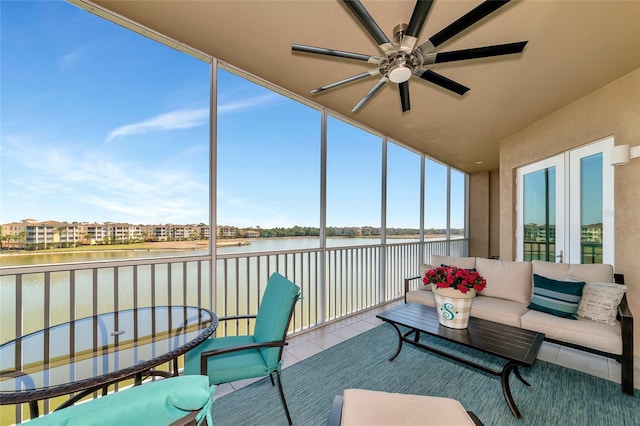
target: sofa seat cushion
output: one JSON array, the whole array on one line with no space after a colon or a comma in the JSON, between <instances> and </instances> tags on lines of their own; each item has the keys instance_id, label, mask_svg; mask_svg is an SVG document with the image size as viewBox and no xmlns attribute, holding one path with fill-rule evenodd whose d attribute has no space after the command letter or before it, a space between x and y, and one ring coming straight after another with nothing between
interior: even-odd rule
<instances>
[{"instance_id":1,"label":"sofa seat cushion","mask_svg":"<svg viewBox=\"0 0 640 426\"><path fill-rule=\"evenodd\" d=\"M614 282L612 265L606 264L574 264L556 263L537 260L531 261L532 269L532 273L549 278L557 280L595 282Z\"/></svg>"},{"instance_id":2,"label":"sofa seat cushion","mask_svg":"<svg viewBox=\"0 0 640 426\"><path fill-rule=\"evenodd\" d=\"M528 311L527 304L518 302L490 297L481 297L479 296L473 299L470 316L516 327L520 327L520 317Z\"/></svg>"},{"instance_id":3,"label":"sofa seat cushion","mask_svg":"<svg viewBox=\"0 0 640 426\"><path fill-rule=\"evenodd\" d=\"M454 399L441 397L393 393L360 389L345 389L342 412L341 426L367 425L371 426L378 425L476 425L460 402Z\"/></svg>"},{"instance_id":4,"label":"sofa seat cushion","mask_svg":"<svg viewBox=\"0 0 640 426\"><path fill-rule=\"evenodd\" d=\"M489 297L475 297L472 303L470 315L474 317L509 325L517 327L520 327L520 317L527 312L527 304ZM436 305L433 293L419 290L407 292L406 297L408 303L417 303L435 308Z\"/></svg>"},{"instance_id":5,"label":"sofa seat cushion","mask_svg":"<svg viewBox=\"0 0 640 426\"><path fill-rule=\"evenodd\" d=\"M436 306L434 296L431 291L415 290L407 292L406 297L406 302L409 303L414 302L412 303L417 303L435 308Z\"/></svg>"},{"instance_id":6,"label":"sofa seat cushion","mask_svg":"<svg viewBox=\"0 0 640 426\"><path fill-rule=\"evenodd\" d=\"M521 327L533 331L544 333L545 337L565 342L571 343L614 354L622 354L622 341L620 324L618 323L614 326L582 318L575 320L562 318L549 314L533 310L530 310L521 317Z\"/></svg>"},{"instance_id":7,"label":"sofa seat cushion","mask_svg":"<svg viewBox=\"0 0 640 426\"><path fill-rule=\"evenodd\" d=\"M485 289L478 294L482 297L487 296L509 300L521 303L529 303L531 299L532 289L531 276L532 270L530 262L523 262L503 261L490 259L476 258L476 269L478 273L486 279L487 285Z\"/></svg>"}]
</instances>

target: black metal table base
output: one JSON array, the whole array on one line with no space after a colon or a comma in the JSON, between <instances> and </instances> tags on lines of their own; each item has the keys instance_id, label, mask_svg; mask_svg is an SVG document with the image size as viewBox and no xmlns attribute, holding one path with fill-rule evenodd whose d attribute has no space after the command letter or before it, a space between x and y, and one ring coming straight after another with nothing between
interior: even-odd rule
<instances>
[{"instance_id":1,"label":"black metal table base","mask_svg":"<svg viewBox=\"0 0 640 426\"><path fill-rule=\"evenodd\" d=\"M502 391L506 402L512 413L517 418L521 420L522 416L513 398L510 388L509 377L512 371L513 371L518 379L527 386L531 386L522 376L518 368L518 364L512 361L508 361L500 371L495 370L469 360L440 350L426 345L419 342L420 331L413 329L403 334L397 325L393 322L385 321L392 325L398 334L398 346L395 352L388 360L392 361L398 356L401 351L403 342L406 342L412 345L437 354L490 374L501 378ZM414 338L409 338L412 334Z\"/></svg>"}]
</instances>

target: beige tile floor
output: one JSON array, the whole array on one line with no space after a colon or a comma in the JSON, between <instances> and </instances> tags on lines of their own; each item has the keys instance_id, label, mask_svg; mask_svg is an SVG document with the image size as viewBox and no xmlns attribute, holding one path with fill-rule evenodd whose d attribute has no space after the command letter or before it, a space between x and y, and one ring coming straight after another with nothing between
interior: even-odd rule
<instances>
[{"instance_id":1,"label":"beige tile floor","mask_svg":"<svg viewBox=\"0 0 640 426\"><path fill-rule=\"evenodd\" d=\"M381 320L376 318L376 314L397 305L403 302L395 302L343 320L288 338L289 345L285 348L283 368L288 367L348 339L382 324ZM611 381L620 382L621 367L618 362L604 357L550 343L544 342L539 354L538 359L588 373ZM243 387L260 379L250 379L231 383L219 385L216 390L216 396L220 397ZM634 364L635 368L634 375L636 388L640 388L640 359L636 358Z\"/></svg>"}]
</instances>

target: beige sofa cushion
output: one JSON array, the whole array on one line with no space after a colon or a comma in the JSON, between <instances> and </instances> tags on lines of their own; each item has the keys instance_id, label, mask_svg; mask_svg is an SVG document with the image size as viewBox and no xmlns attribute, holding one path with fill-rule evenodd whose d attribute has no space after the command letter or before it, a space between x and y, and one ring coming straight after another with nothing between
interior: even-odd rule
<instances>
[{"instance_id":1,"label":"beige sofa cushion","mask_svg":"<svg viewBox=\"0 0 640 426\"><path fill-rule=\"evenodd\" d=\"M459 268L468 269L472 269L476 267L476 258L472 257L458 257L435 255L431 255L431 264L438 267L444 264L448 266L455 266Z\"/></svg>"},{"instance_id":2,"label":"beige sofa cushion","mask_svg":"<svg viewBox=\"0 0 640 426\"><path fill-rule=\"evenodd\" d=\"M576 281L597 282L614 282L612 265L606 264L574 264L556 263L537 260L531 262L532 268L532 273L556 280L567 280L571 279Z\"/></svg>"},{"instance_id":3,"label":"beige sofa cushion","mask_svg":"<svg viewBox=\"0 0 640 426\"><path fill-rule=\"evenodd\" d=\"M436 306L434 297L432 291L428 291L414 290L416 291L411 291L406 294L406 302L408 303L412 302L417 303L435 308Z\"/></svg>"},{"instance_id":4,"label":"beige sofa cushion","mask_svg":"<svg viewBox=\"0 0 640 426\"><path fill-rule=\"evenodd\" d=\"M342 411L341 426L374 426L378 425L383 426L393 425L397 426L420 425L476 425L459 401L449 398L408 394L404 394L358 389L346 389L343 394L344 398Z\"/></svg>"},{"instance_id":5,"label":"beige sofa cushion","mask_svg":"<svg viewBox=\"0 0 640 426\"><path fill-rule=\"evenodd\" d=\"M530 302L532 291L532 266L530 262L517 262L496 260L490 259L476 258L476 271L486 279L487 285L483 291L478 293L479 295L499 298L527 304Z\"/></svg>"},{"instance_id":6,"label":"beige sofa cushion","mask_svg":"<svg viewBox=\"0 0 640 426\"><path fill-rule=\"evenodd\" d=\"M516 327L520 327L520 318L528 311L527 304L508 300L491 297L477 297L473 299L470 316Z\"/></svg>"},{"instance_id":7,"label":"beige sofa cushion","mask_svg":"<svg viewBox=\"0 0 640 426\"><path fill-rule=\"evenodd\" d=\"M544 333L546 337L591 348L609 353L618 354L622 354L622 341L620 325L619 322L614 326L593 321L589 319L579 318L576 320L562 318L537 311L531 310L521 317L521 327L526 329Z\"/></svg>"}]
</instances>

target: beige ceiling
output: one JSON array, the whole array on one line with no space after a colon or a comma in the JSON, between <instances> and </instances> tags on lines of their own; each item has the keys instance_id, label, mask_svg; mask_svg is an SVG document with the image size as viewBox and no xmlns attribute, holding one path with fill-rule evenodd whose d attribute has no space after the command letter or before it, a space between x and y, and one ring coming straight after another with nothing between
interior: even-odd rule
<instances>
[{"instance_id":1,"label":"beige ceiling","mask_svg":"<svg viewBox=\"0 0 640 426\"><path fill-rule=\"evenodd\" d=\"M375 66L363 62L290 52L292 43L374 55L382 54L377 45L343 4L336 0L300 1L143 1L97 0L97 4L142 25L362 123L435 158L467 172L498 169L499 142L523 128L640 67L640 0L613 1L533 0L513 1L462 33L437 48L438 52L529 40L522 54L433 65L431 69L470 88L462 97L415 77L410 80L411 110L403 115L396 85L389 82L359 113L350 113L353 108L379 79L373 76L317 95L310 94L310 90L368 70ZM419 38L419 44L476 6L481 1L435 0ZM391 40L395 25L409 21L415 1L382 1L362 0L362 4Z\"/></svg>"}]
</instances>

